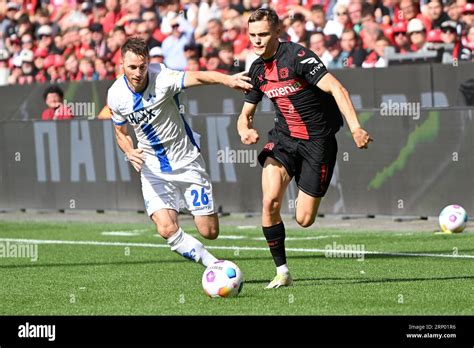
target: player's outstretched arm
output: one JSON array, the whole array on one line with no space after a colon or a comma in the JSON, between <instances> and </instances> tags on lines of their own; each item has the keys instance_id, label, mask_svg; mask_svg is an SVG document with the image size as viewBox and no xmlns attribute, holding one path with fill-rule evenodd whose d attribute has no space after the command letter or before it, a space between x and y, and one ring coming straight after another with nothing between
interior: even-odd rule
<instances>
[{"instance_id":1,"label":"player's outstretched arm","mask_svg":"<svg viewBox=\"0 0 474 348\"><path fill-rule=\"evenodd\" d=\"M231 88L244 91L248 91L252 89L252 85L247 82L251 80L251 77L246 76L246 72L244 72L232 75L228 75L213 71L195 71L191 72L186 72L184 79L184 86L185 88L203 85L217 84L221 84Z\"/></svg>"},{"instance_id":2,"label":"player's outstretched arm","mask_svg":"<svg viewBox=\"0 0 474 348\"><path fill-rule=\"evenodd\" d=\"M245 102L241 113L238 119L237 126L238 133L241 138L242 143L248 145L254 144L258 142L259 138L258 132L254 129L252 124L253 116L256 110L256 104Z\"/></svg>"},{"instance_id":3,"label":"player's outstretched arm","mask_svg":"<svg viewBox=\"0 0 474 348\"><path fill-rule=\"evenodd\" d=\"M120 126L115 125L115 134L117 142L120 148L125 154L130 162L137 172L141 171L141 166L144 162L144 155L142 149L135 149L133 145L133 139L128 133L127 124Z\"/></svg>"},{"instance_id":4,"label":"player's outstretched arm","mask_svg":"<svg viewBox=\"0 0 474 348\"><path fill-rule=\"evenodd\" d=\"M358 120L357 115L348 92L344 87L334 76L329 73L327 73L320 79L316 85L322 90L333 95L340 110L347 122L355 142L358 148L367 148L369 142L373 140L367 132L363 129L362 129Z\"/></svg>"}]
</instances>

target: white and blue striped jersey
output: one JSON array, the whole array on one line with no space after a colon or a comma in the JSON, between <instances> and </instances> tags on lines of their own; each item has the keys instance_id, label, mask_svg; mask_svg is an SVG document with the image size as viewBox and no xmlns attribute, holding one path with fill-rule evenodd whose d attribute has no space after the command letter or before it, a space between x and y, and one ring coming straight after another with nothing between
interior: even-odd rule
<instances>
[{"instance_id":1,"label":"white and blue striped jersey","mask_svg":"<svg viewBox=\"0 0 474 348\"><path fill-rule=\"evenodd\" d=\"M184 87L184 77L185 73L171 70L161 64L159 68L148 72L148 85L141 93L135 93L129 86L125 76L120 76L108 90L107 102L112 112L112 120L117 125L123 125L128 122L133 128L136 134L139 148L143 149L146 156L155 156L159 161L161 172L170 172L185 166L197 158L200 151L199 147L195 140L191 129L180 112L178 95Z\"/></svg>"}]
</instances>

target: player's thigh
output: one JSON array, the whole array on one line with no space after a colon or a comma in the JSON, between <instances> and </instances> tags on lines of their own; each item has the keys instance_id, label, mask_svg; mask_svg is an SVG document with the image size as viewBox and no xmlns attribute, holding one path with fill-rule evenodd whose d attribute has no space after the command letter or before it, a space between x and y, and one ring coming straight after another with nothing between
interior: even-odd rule
<instances>
[{"instance_id":1,"label":"player's thigh","mask_svg":"<svg viewBox=\"0 0 474 348\"><path fill-rule=\"evenodd\" d=\"M286 189L291 179L291 177L284 166L277 160L271 157L267 157L264 164L262 172L262 181L263 203L263 210L272 210L280 206Z\"/></svg>"},{"instance_id":2,"label":"player's thigh","mask_svg":"<svg viewBox=\"0 0 474 348\"><path fill-rule=\"evenodd\" d=\"M194 222L199 232L204 238L209 239L217 239L219 232L219 222L217 213L209 215L194 215Z\"/></svg>"},{"instance_id":3,"label":"player's thigh","mask_svg":"<svg viewBox=\"0 0 474 348\"><path fill-rule=\"evenodd\" d=\"M178 221L178 211L171 209L160 209L152 213L150 217L155 224L158 232L163 238L167 239L176 233L179 228Z\"/></svg>"},{"instance_id":4,"label":"player's thigh","mask_svg":"<svg viewBox=\"0 0 474 348\"><path fill-rule=\"evenodd\" d=\"M173 183L173 174L156 173L146 168L142 169L141 178L143 199L148 216L156 223L154 218L152 217L154 213L163 210L179 211L179 204L180 192L178 187ZM168 219L165 218L160 221L164 221L159 225L163 230L168 224Z\"/></svg>"},{"instance_id":5,"label":"player's thigh","mask_svg":"<svg viewBox=\"0 0 474 348\"><path fill-rule=\"evenodd\" d=\"M297 201L296 210L296 219L299 225L303 227L309 227L314 223L319 207L322 197L315 197L308 194L301 190L299 190Z\"/></svg>"}]
</instances>

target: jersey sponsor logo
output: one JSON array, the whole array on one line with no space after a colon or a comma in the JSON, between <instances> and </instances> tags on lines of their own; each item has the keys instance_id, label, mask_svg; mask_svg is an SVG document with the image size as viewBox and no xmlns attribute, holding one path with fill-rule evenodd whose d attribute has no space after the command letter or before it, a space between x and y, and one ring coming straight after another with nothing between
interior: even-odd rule
<instances>
[{"instance_id":1,"label":"jersey sponsor logo","mask_svg":"<svg viewBox=\"0 0 474 348\"><path fill-rule=\"evenodd\" d=\"M130 124L135 125L143 123L150 123L151 120L156 117L156 114L155 114L153 109L143 109L138 111L134 112L127 116L127 118Z\"/></svg>"},{"instance_id":2,"label":"jersey sponsor logo","mask_svg":"<svg viewBox=\"0 0 474 348\"><path fill-rule=\"evenodd\" d=\"M304 57L306 53L304 50L300 50L302 51L299 51L297 55L300 57Z\"/></svg>"},{"instance_id":3,"label":"jersey sponsor logo","mask_svg":"<svg viewBox=\"0 0 474 348\"><path fill-rule=\"evenodd\" d=\"M286 66L285 68L281 68L279 71L279 75L281 79L287 78L289 75L289 70Z\"/></svg>"},{"instance_id":4,"label":"jersey sponsor logo","mask_svg":"<svg viewBox=\"0 0 474 348\"><path fill-rule=\"evenodd\" d=\"M273 98L281 96L285 96L290 94L296 92L302 88L302 84L298 81L296 81L292 84L290 84L286 86L281 87L277 87L264 92L268 98Z\"/></svg>"},{"instance_id":5,"label":"jersey sponsor logo","mask_svg":"<svg viewBox=\"0 0 474 348\"><path fill-rule=\"evenodd\" d=\"M315 66L314 66L310 72L310 74L314 76L320 69L324 67L325 66L321 63L319 63Z\"/></svg>"},{"instance_id":6,"label":"jersey sponsor logo","mask_svg":"<svg viewBox=\"0 0 474 348\"><path fill-rule=\"evenodd\" d=\"M318 63L317 59L313 57L312 57L305 59L300 62L302 64L314 64Z\"/></svg>"}]
</instances>

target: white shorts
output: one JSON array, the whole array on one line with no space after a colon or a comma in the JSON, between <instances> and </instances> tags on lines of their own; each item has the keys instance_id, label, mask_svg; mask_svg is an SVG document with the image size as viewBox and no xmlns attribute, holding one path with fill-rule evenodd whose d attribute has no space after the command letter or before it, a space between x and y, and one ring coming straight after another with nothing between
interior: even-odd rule
<instances>
[{"instance_id":1,"label":"white shorts","mask_svg":"<svg viewBox=\"0 0 474 348\"><path fill-rule=\"evenodd\" d=\"M214 213L214 206L212 189L212 185L209 177L205 169L204 160L200 154L195 160L183 167L168 173L163 173L158 170L153 169L160 168L160 164L158 160L147 159L146 164L142 166L141 175L142 191L146 210L150 217L154 212L163 209L170 209L180 212L189 212L193 215L210 215Z\"/></svg>"}]
</instances>

